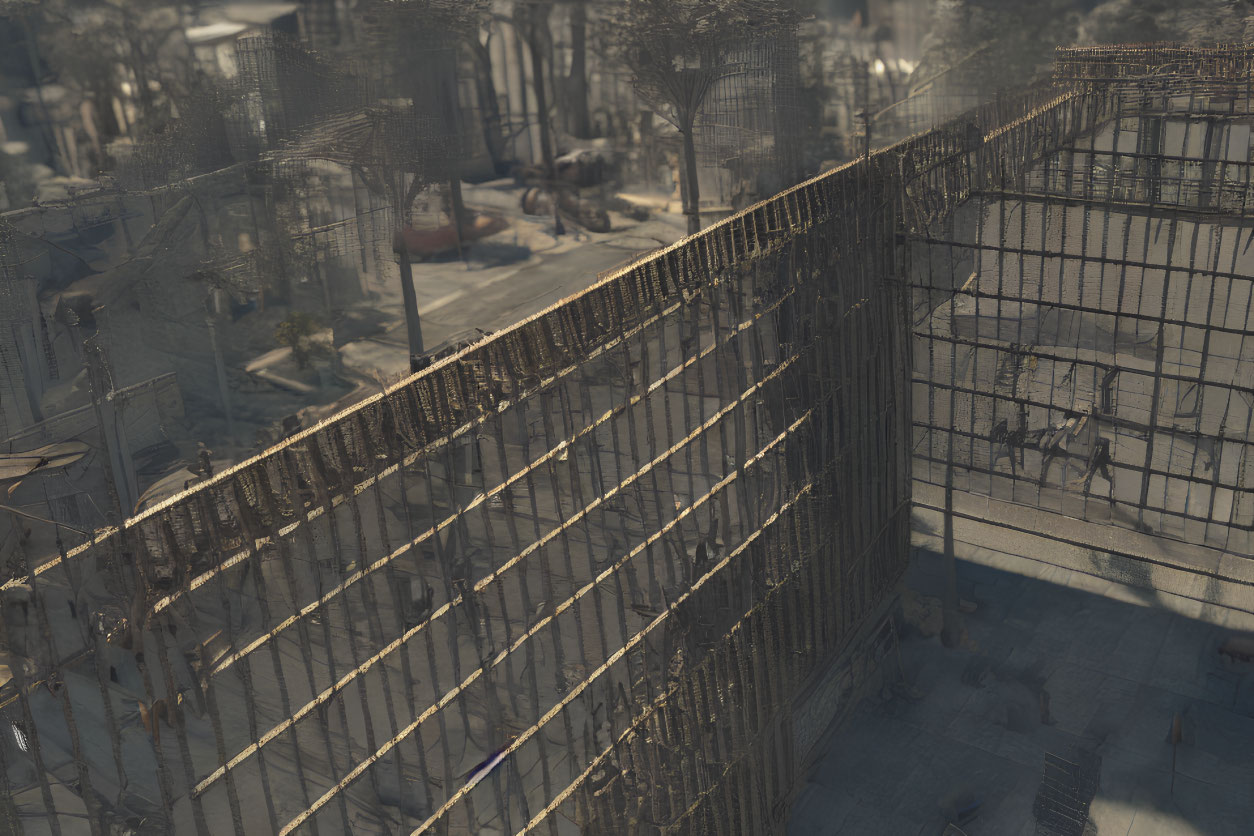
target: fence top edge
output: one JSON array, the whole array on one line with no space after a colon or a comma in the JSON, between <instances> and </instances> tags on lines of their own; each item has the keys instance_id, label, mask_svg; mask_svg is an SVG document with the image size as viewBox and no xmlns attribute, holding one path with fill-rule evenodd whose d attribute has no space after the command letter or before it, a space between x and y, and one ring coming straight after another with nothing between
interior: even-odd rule
<instances>
[{"instance_id":1,"label":"fence top edge","mask_svg":"<svg viewBox=\"0 0 1254 836\"><path fill-rule=\"evenodd\" d=\"M586 288L563 297L541 310L434 363L429 367L400 380L369 396L334 413L315 424L200 482L126 519L121 525L98 529L92 539L68 551L67 557L74 558L78 553L123 530L133 528L200 491L207 490L259 465L281 451L301 443L339 422L452 365L470 360L493 344L506 339L534 322L541 320L568 304L655 262L713 236L739 219L769 205L784 201L789 195L868 162L863 156L817 175L710 225L696 234L687 236L667 246L611 271ZM875 152L870 156L875 159L896 149L911 137Z\"/></svg>"},{"instance_id":2,"label":"fence top edge","mask_svg":"<svg viewBox=\"0 0 1254 836\"><path fill-rule=\"evenodd\" d=\"M609 272L585 288L560 299L540 311L490 335L377 392L323 419L316 424L222 471L214 476L133 515L117 525L99 529L85 542L67 551L64 559L74 559L118 533L135 528L202 491L207 491L263 464L286 449L306 441L353 414L366 410L394 394L446 369L451 365L473 359L499 341L503 341L575 300L595 292L677 252L714 237L736 222L771 205L784 203L793 196L824 181L833 180L884 159L898 156L912 144L949 126L969 121L978 106L939 125L904 138L807 179L716 222L697 233L690 235ZM993 137L1078 93L1071 91L1029 108L1018 117L990 131L985 137ZM1058 48L1059 57L1066 53L1118 49L1107 47ZM43 563L35 572L40 574L64 560L59 556ZM210 177L239 168L241 164L197 177ZM1185 53L1202 54L1206 50L1180 46ZM15 578L0 585L3 590L19 583ZM1233 47L1247 52L1254 48ZM1031 93L1033 86L1021 92Z\"/></svg>"},{"instance_id":3,"label":"fence top edge","mask_svg":"<svg viewBox=\"0 0 1254 836\"><path fill-rule=\"evenodd\" d=\"M1063 60L1070 56L1112 55L1110 56L1157 54L1175 52L1185 55L1206 56L1220 54L1246 54L1254 52L1254 44L1246 44L1238 42L1218 43L1207 46L1195 46L1173 41L1153 41L1149 42L1101 45L1079 46L1055 46L1055 56Z\"/></svg>"}]
</instances>

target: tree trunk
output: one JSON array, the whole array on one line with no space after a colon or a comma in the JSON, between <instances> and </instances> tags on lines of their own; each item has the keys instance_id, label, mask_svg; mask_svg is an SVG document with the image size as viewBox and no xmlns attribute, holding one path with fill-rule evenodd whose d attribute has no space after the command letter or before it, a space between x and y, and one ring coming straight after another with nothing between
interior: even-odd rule
<instances>
[{"instance_id":1,"label":"tree trunk","mask_svg":"<svg viewBox=\"0 0 1254 836\"><path fill-rule=\"evenodd\" d=\"M422 369L423 340L409 253L405 245L402 230L398 229L394 238L393 249L397 257L400 270L403 299L407 329L411 372L416 372Z\"/></svg>"},{"instance_id":2,"label":"tree trunk","mask_svg":"<svg viewBox=\"0 0 1254 836\"><path fill-rule=\"evenodd\" d=\"M93 86L93 108L95 112L97 128L102 146L122 135L123 131L122 127L119 123L112 104L115 97L111 81L107 79L98 79Z\"/></svg>"},{"instance_id":3,"label":"tree trunk","mask_svg":"<svg viewBox=\"0 0 1254 836\"><path fill-rule=\"evenodd\" d=\"M543 63L543 43L540 35L542 27L547 20L550 10L546 3L532 7L528 32L528 43L530 54L532 74L537 106L537 115L540 134L543 165L554 209L555 233L561 235L564 231L558 208L553 145L549 120L549 113Z\"/></svg>"},{"instance_id":4,"label":"tree trunk","mask_svg":"<svg viewBox=\"0 0 1254 836\"><path fill-rule=\"evenodd\" d=\"M480 107L482 128L485 144L497 175L504 174L508 164L505 157L505 144L502 128L499 101L493 75L491 52L488 45L480 42L476 36L471 43L471 51L476 67L476 94Z\"/></svg>"},{"instance_id":5,"label":"tree trunk","mask_svg":"<svg viewBox=\"0 0 1254 836\"><path fill-rule=\"evenodd\" d=\"M415 171L403 197L399 214L399 222L403 225L412 225L413 206L415 201L425 184L420 173Z\"/></svg>"},{"instance_id":6,"label":"tree trunk","mask_svg":"<svg viewBox=\"0 0 1254 836\"><path fill-rule=\"evenodd\" d=\"M548 9L537 6L531 10L531 18L528 30L528 44L537 110L537 115L540 137L542 158L548 177L552 178L553 174L554 156L549 118L549 109L543 64L543 45L540 30L548 15Z\"/></svg>"},{"instance_id":7,"label":"tree trunk","mask_svg":"<svg viewBox=\"0 0 1254 836\"><path fill-rule=\"evenodd\" d=\"M896 86L891 69L888 66L887 62L883 61L882 54L882 41L877 39L875 42L875 55L877 60L884 66L885 70L884 76L889 88L890 98L890 104L896 104L898 100Z\"/></svg>"},{"instance_id":8,"label":"tree trunk","mask_svg":"<svg viewBox=\"0 0 1254 836\"><path fill-rule=\"evenodd\" d=\"M38 52L35 32L27 16L19 15L26 44L26 52L32 75L37 99L40 109L41 123L40 130L50 155L55 165L59 161L63 174L72 174L68 160L64 159L61 148L54 135L55 130L44 95L40 66L42 62Z\"/></svg>"},{"instance_id":9,"label":"tree trunk","mask_svg":"<svg viewBox=\"0 0 1254 836\"><path fill-rule=\"evenodd\" d=\"M451 220L453 224L457 243L459 258L464 258L463 245L463 231L466 225L466 211L463 199L461 179L455 175L448 182Z\"/></svg>"},{"instance_id":10,"label":"tree trunk","mask_svg":"<svg viewBox=\"0 0 1254 836\"><path fill-rule=\"evenodd\" d=\"M211 314L206 320L211 350L213 354L221 406L226 423L227 435L233 442L235 434L229 388L229 384L222 349L218 341L213 317Z\"/></svg>"},{"instance_id":11,"label":"tree trunk","mask_svg":"<svg viewBox=\"0 0 1254 836\"><path fill-rule=\"evenodd\" d=\"M570 10L571 54L571 65L567 88L568 92L569 118L571 131L576 137L587 138L591 135L586 64L587 50L587 9L583 0L576 0Z\"/></svg>"},{"instance_id":12,"label":"tree trunk","mask_svg":"<svg viewBox=\"0 0 1254 836\"><path fill-rule=\"evenodd\" d=\"M145 129L151 131L158 122L155 118L156 100L150 86L147 71L150 65L137 38L134 34L138 29L137 22L128 14L124 14L124 21L127 31L132 34L127 38L130 59L129 66L135 78L137 96Z\"/></svg>"},{"instance_id":13,"label":"tree trunk","mask_svg":"<svg viewBox=\"0 0 1254 836\"><path fill-rule=\"evenodd\" d=\"M655 145L653 127L653 111L641 109L639 119L640 152L644 167L643 180L646 189L652 188L655 171L655 162L654 155Z\"/></svg>"},{"instance_id":14,"label":"tree trunk","mask_svg":"<svg viewBox=\"0 0 1254 836\"><path fill-rule=\"evenodd\" d=\"M681 132L683 138L684 172L686 187L684 194L684 213L687 217L687 231L689 235L695 234L701 230L699 211L699 185L697 173L697 157L693 135L694 128L691 120L686 120Z\"/></svg>"}]
</instances>

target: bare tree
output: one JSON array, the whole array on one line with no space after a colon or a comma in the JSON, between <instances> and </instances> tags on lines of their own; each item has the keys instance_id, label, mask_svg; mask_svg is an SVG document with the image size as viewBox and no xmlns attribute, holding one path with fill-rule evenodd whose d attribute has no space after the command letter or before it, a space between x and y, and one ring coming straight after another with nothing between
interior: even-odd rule
<instances>
[{"instance_id":1,"label":"bare tree","mask_svg":"<svg viewBox=\"0 0 1254 836\"><path fill-rule=\"evenodd\" d=\"M589 110L589 95L587 75L588 5L586 0L569 0L569 16L571 63L565 82L565 97L568 130L576 137L585 138L591 136L591 122Z\"/></svg>"},{"instance_id":2,"label":"bare tree","mask_svg":"<svg viewBox=\"0 0 1254 836\"><path fill-rule=\"evenodd\" d=\"M466 220L461 191L461 153L463 129L457 79L458 53L463 44L479 44L479 30L488 10L487 0L375 0L364 7L361 20L368 52L368 61L384 95L407 99L416 117L425 124L421 168L432 173L442 168L448 187L451 219L459 239ZM406 215L420 188L427 183L416 177L402 205Z\"/></svg>"},{"instance_id":3,"label":"bare tree","mask_svg":"<svg viewBox=\"0 0 1254 836\"><path fill-rule=\"evenodd\" d=\"M279 161L328 160L342 165L391 207L394 227L393 249L398 261L409 340L411 370L418 371L424 364L424 346L405 232L415 199L424 188L443 182L448 186L453 224L460 238L465 213L460 194L460 170L464 144L457 84L457 56L464 38L477 29L486 4L477 0L410 0L403 2L372 0L358 7L364 49L359 62L377 99L351 112L320 119L276 154Z\"/></svg>"},{"instance_id":4,"label":"bare tree","mask_svg":"<svg viewBox=\"0 0 1254 836\"><path fill-rule=\"evenodd\" d=\"M616 14L616 28L619 34L623 60L632 71L636 93L655 111L678 129L683 143L684 177L683 200L689 235L700 231L699 189L694 128L704 103L717 82L732 70L734 55L753 39L766 37L796 23L792 8L779 0L626 0Z\"/></svg>"},{"instance_id":5,"label":"bare tree","mask_svg":"<svg viewBox=\"0 0 1254 836\"><path fill-rule=\"evenodd\" d=\"M349 164L367 186L385 198L392 207L395 225L393 248L398 260L407 325L411 371L419 371L424 365L424 346L408 248L404 238L404 227L414 199L423 186L437 182L444 168L439 154L433 153L429 141L432 137L430 121L411 109L371 108L363 118L356 120L348 135L354 136L354 141L344 145L356 147Z\"/></svg>"},{"instance_id":6,"label":"bare tree","mask_svg":"<svg viewBox=\"0 0 1254 836\"><path fill-rule=\"evenodd\" d=\"M90 3L79 0L50 0L40 5L44 23L40 35L40 49L61 82L79 90L93 101L103 131L107 136L113 126L112 99L119 91L128 90L138 107L138 125L118 127L120 132L129 127L136 133L161 131L182 97L199 87L199 74L185 34L185 24L179 5L161 0L104 0Z\"/></svg>"},{"instance_id":7,"label":"bare tree","mask_svg":"<svg viewBox=\"0 0 1254 836\"><path fill-rule=\"evenodd\" d=\"M494 29L489 25L492 19L485 16L478 27L465 39L466 47L475 68L474 78L480 113L481 128L486 147L496 174L505 174L507 169L506 140L494 74L491 45Z\"/></svg>"},{"instance_id":8,"label":"bare tree","mask_svg":"<svg viewBox=\"0 0 1254 836\"><path fill-rule=\"evenodd\" d=\"M534 93L536 101L544 177L549 184L556 234L561 235L564 231L558 208L558 200L556 192L555 157L550 118L550 108L545 77L544 56L549 53L551 42L549 24L553 4L539 0L515 3L515 21L527 42L531 66Z\"/></svg>"}]
</instances>

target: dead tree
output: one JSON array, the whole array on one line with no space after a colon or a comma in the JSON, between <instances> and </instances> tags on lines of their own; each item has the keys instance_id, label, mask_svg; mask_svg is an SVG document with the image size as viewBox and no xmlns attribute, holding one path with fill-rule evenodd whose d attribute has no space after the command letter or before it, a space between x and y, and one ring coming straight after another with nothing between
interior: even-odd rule
<instances>
[{"instance_id":1,"label":"dead tree","mask_svg":"<svg viewBox=\"0 0 1254 836\"><path fill-rule=\"evenodd\" d=\"M415 178L403 201L403 213L407 215L420 189L438 177L447 183L451 219L459 242L467 219L461 193L461 154L463 134L457 75L459 51L464 44L479 45L479 30L488 13L486 0L405 0L401 2L377 0L363 6L362 21L367 64L381 94L408 101L422 127L421 167L430 178Z\"/></svg>"},{"instance_id":2,"label":"dead tree","mask_svg":"<svg viewBox=\"0 0 1254 836\"><path fill-rule=\"evenodd\" d=\"M569 5L569 17L571 52L571 65L566 81L566 97L569 130L575 137L586 138L591 135L591 123L589 111L587 68L588 9L586 0L574 0Z\"/></svg>"},{"instance_id":3,"label":"dead tree","mask_svg":"<svg viewBox=\"0 0 1254 836\"><path fill-rule=\"evenodd\" d=\"M194 92L201 82L192 50L185 36L186 24L177 7L161 0L107 0L97 3L85 3L74 0L47 0L39 4L41 53L59 82L78 92L92 107L91 125L83 124L96 143L117 133L129 133L136 137L162 132L178 110L182 111L182 99ZM113 99L133 98L137 109L136 124L118 124L113 107Z\"/></svg>"},{"instance_id":4,"label":"dead tree","mask_svg":"<svg viewBox=\"0 0 1254 836\"><path fill-rule=\"evenodd\" d=\"M619 34L623 61L632 70L634 87L642 100L679 130L683 145L684 177L683 200L689 235L700 231L697 155L694 133L698 117L714 85L734 69L733 57L749 42L795 25L795 14L779 0L627 0L617 13L616 28Z\"/></svg>"},{"instance_id":5,"label":"dead tree","mask_svg":"<svg viewBox=\"0 0 1254 836\"><path fill-rule=\"evenodd\" d=\"M360 61L376 94L388 101L326 123L286 153L304 157L331 160L345 165L391 207L394 226L393 249L398 258L409 338L411 370L422 368L424 349L405 230L414 201L422 189L441 182L447 183L451 218L460 245L466 214L461 197L460 164L464 145L457 82L457 60L459 45L477 32L487 4L454 0L411 0L407 2L373 1L359 7L364 50Z\"/></svg>"}]
</instances>

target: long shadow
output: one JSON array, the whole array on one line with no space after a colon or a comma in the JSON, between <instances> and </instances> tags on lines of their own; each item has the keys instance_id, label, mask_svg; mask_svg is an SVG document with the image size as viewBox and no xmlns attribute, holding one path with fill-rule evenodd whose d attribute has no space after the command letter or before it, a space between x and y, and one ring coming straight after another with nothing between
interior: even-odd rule
<instances>
[{"instance_id":1,"label":"long shadow","mask_svg":"<svg viewBox=\"0 0 1254 836\"><path fill-rule=\"evenodd\" d=\"M489 268L505 266L525 261L531 256L532 250L528 247L505 242L489 241L478 241L467 245L465 249L467 261L479 268ZM455 248L430 257L428 261L432 263L447 263L459 261L461 257Z\"/></svg>"},{"instance_id":2,"label":"long shadow","mask_svg":"<svg viewBox=\"0 0 1254 836\"><path fill-rule=\"evenodd\" d=\"M900 616L901 664L892 663L890 681L904 671L906 681L864 700L821 755L791 815L789 833L942 833L957 798L978 804L975 816L961 827L969 835L1032 832L1035 800L1044 778L1046 755L1100 758L1100 777L1086 834L1166 833L1220 836L1248 832L1254 807L1254 665L1219 653L1222 642L1254 619L1229 612L1226 625L1184 616L1125 588L1115 598L1067 584L1093 585L1093 579L1054 569L1038 579L959 559L959 592L964 605L965 640L950 650L939 642L943 585L942 556L917 549L904 582ZM1180 742L1173 746L1173 727L1179 717Z\"/></svg>"}]
</instances>

